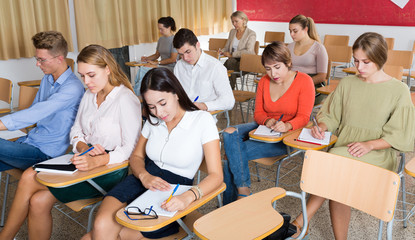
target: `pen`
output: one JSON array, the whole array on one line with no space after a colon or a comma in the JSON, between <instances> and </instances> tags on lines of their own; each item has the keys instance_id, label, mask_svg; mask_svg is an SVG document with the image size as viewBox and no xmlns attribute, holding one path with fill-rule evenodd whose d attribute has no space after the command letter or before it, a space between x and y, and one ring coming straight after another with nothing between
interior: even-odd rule
<instances>
[{"instance_id":1,"label":"pen","mask_svg":"<svg viewBox=\"0 0 415 240\"><path fill-rule=\"evenodd\" d=\"M166 203L168 203L171 199L174 194L177 190L180 184L177 184L173 191L167 200Z\"/></svg>"},{"instance_id":2,"label":"pen","mask_svg":"<svg viewBox=\"0 0 415 240\"><path fill-rule=\"evenodd\" d=\"M90 147L90 148L79 155L79 156L83 156L84 155L90 151L94 149L94 147Z\"/></svg>"},{"instance_id":3,"label":"pen","mask_svg":"<svg viewBox=\"0 0 415 240\"><path fill-rule=\"evenodd\" d=\"M284 115L285 114L282 114L279 119L278 118L276 125L280 120L281 122L281 120ZM271 133L275 130L271 129L270 133ZM275 126L275 125L274 124L274 126Z\"/></svg>"},{"instance_id":4,"label":"pen","mask_svg":"<svg viewBox=\"0 0 415 240\"><path fill-rule=\"evenodd\" d=\"M198 99L200 97L198 96L197 96L194 100L195 103Z\"/></svg>"},{"instance_id":5,"label":"pen","mask_svg":"<svg viewBox=\"0 0 415 240\"><path fill-rule=\"evenodd\" d=\"M152 210L153 206L151 206L147 214L144 215L150 215Z\"/></svg>"},{"instance_id":6,"label":"pen","mask_svg":"<svg viewBox=\"0 0 415 240\"><path fill-rule=\"evenodd\" d=\"M321 134L322 134L316 120L314 116L313 118L313 122L314 124L317 128L321 136Z\"/></svg>"}]
</instances>

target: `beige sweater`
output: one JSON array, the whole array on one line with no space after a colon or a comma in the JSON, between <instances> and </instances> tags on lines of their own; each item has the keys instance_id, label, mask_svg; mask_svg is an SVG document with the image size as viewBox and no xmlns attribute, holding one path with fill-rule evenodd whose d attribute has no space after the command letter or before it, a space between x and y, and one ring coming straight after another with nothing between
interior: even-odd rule
<instances>
[{"instance_id":1,"label":"beige sweater","mask_svg":"<svg viewBox=\"0 0 415 240\"><path fill-rule=\"evenodd\" d=\"M254 47L255 47L256 39L256 33L252 30L248 28L247 27L242 37L239 41L236 51L232 52L231 51L232 49L233 42L235 38L237 32L234 28L230 31L229 36L224 49L223 48L223 52L231 52L233 58L240 58L242 54L255 54Z\"/></svg>"}]
</instances>

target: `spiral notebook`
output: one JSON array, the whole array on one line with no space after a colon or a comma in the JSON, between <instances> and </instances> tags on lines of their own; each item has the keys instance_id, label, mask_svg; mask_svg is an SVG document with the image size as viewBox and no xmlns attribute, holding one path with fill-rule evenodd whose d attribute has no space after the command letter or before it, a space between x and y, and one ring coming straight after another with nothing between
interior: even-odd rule
<instances>
[{"instance_id":1,"label":"spiral notebook","mask_svg":"<svg viewBox=\"0 0 415 240\"><path fill-rule=\"evenodd\" d=\"M314 144L321 145L329 145L331 136L331 132L326 131L324 139L320 139L314 138L311 134L311 129L305 128L303 128L297 140L297 141Z\"/></svg>"}]
</instances>

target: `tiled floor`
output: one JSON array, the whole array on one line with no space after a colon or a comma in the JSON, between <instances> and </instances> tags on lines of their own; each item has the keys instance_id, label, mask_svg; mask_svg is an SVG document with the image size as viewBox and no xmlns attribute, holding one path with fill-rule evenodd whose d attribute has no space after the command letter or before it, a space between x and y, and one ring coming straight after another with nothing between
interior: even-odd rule
<instances>
[{"instance_id":1,"label":"tiled floor","mask_svg":"<svg viewBox=\"0 0 415 240\"><path fill-rule=\"evenodd\" d=\"M378 222L373 217L353 209L349 231L349 239L376 239L377 235ZM52 212L54 219L52 239L78 239L85 233L84 229L67 218L55 209ZM331 227L328 206L326 202L310 222L310 239L334 239ZM302 156L298 156L293 159L293 162L285 164L282 170L282 174L288 171L288 169L295 165L299 167L282 179L280 186L288 190L298 192L300 191L299 184ZM275 172L275 167L270 167L260 170L262 176L269 175L272 181L263 180L257 183L257 177L252 177L252 192L257 192L274 186ZM300 213L301 209L299 200L288 197L278 200L277 207L278 211L286 212L294 217ZM415 225L409 224L407 228L403 228L403 223L395 220L393 232L394 239L415 239ZM200 209L201 213L207 213L216 209L217 203L215 199ZM231 124L237 124L241 122L240 114L238 109L230 112ZM415 193L415 182L413 178L407 176L407 190L411 192ZM25 224L19 232L15 239L28 239L27 232L27 227ZM218 126L223 128L226 125L224 116L218 116ZM79 220L86 223L87 219L86 211L82 211ZM9 200L9 205L13 197L16 185L12 185ZM402 213L398 209L395 216L398 220L403 218ZM413 195L408 197L407 202L415 203L415 196ZM414 152L405 154L408 161L414 156ZM248 84L251 91L254 87L251 80ZM251 173L255 171L251 163ZM415 223L415 216L410 219ZM383 234L385 239L386 226ZM398 203L398 208L401 208L401 203ZM0 199L3 199L1 191ZM251 115L250 121L253 120Z\"/></svg>"}]
</instances>

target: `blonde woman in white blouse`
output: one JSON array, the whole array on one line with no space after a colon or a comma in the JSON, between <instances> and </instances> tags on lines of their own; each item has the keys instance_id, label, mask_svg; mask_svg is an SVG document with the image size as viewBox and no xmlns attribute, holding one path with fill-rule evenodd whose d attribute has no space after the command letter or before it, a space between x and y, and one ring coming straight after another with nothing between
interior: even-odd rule
<instances>
[{"instance_id":1,"label":"blonde woman in white blouse","mask_svg":"<svg viewBox=\"0 0 415 240\"><path fill-rule=\"evenodd\" d=\"M82 99L74 125L71 130L70 139L75 154L71 161L81 171L87 171L108 164L121 162L128 159L134 148L140 134L141 124L141 108L139 100L134 94L128 79L117 64L109 51L100 45L91 45L84 48L79 55L77 60L79 73L88 89ZM52 231L52 222L51 209L57 200L66 202L102 196L96 189L85 182L64 188L48 188L36 181L35 177L36 173L33 169L29 168L23 174L18 186L16 194L5 226L0 233L0 239L13 239L27 217L28 221L29 239L49 239ZM104 189L108 191L119 182L124 179L127 174L127 169L122 169L94 179L94 181ZM82 156L78 154L87 150L91 145L95 149Z\"/></svg>"}]
</instances>

